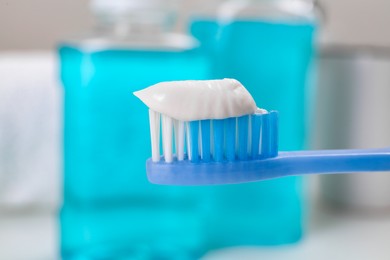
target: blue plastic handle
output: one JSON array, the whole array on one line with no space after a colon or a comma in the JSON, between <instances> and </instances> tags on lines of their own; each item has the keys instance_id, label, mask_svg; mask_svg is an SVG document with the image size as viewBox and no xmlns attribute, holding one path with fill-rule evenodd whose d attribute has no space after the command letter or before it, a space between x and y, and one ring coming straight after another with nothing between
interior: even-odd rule
<instances>
[{"instance_id":1,"label":"blue plastic handle","mask_svg":"<svg viewBox=\"0 0 390 260\"><path fill-rule=\"evenodd\" d=\"M280 152L278 156L273 158L230 162L226 161L222 162L206 162L193 163L186 160L178 162L168 163L163 162L153 163L150 158L147 162L147 174L149 181L156 184L171 185L206 185L229 184L259 181L264 180L295 175L345 173L380 171L390 171L390 148L383 149L353 150L326 150L310 151L288 152Z\"/></svg>"}]
</instances>

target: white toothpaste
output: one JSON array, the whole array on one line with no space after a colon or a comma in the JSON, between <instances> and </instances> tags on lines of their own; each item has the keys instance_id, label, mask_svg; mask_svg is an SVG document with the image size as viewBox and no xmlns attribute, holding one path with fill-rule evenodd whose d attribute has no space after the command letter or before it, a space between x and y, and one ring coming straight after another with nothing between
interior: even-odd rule
<instances>
[{"instance_id":1,"label":"white toothpaste","mask_svg":"<svg viewBox=\"0 0 390 260\"><path fill-rule=\"evenodd\" d=\"M193 80L165 82L159 83L147 88L133 93L143 102L152 110L177 120L184 121L191 121L209 119L221 119L240 116L249 114L258 113L256 103L250 94L243 86L240 82L234 79L224 79L222 80Z\"/></svg>"}]
</instances>

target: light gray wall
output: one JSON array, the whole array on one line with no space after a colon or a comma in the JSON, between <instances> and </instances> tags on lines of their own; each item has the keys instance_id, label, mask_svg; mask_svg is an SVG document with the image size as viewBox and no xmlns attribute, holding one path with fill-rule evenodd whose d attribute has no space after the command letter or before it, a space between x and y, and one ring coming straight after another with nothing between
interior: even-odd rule
<instances>
[{"instance_id":1,"label":"light gray wall","mask_svg":"<svg viewBox=\"0 0 390 260\"><path fill-rule=\"evenodd\" d=\"M45 49L53 47L57 41L69 34L80 31L85 31L92 23L92 17L88 9L88 0L0 0L0 50L3 49Z\"/></svg>"},{"instance_id":2,"label":"light gray wall","mask_svg":"<svg viewBox=\"0 0 390 260\"><path fill-rule=\"evenodd\" d=\"M70 34L84 31L93 24L93 18L88 9L88 0L0 0L0 50L41 49L45 49L53 47L56 42ZM355 44L378 45L390 45L390 31L387 27L390 23L390 1L386 0L322 0L321 3L325 7L327 15L327 19L322 27L322 31L321 38L323 42L350 43ZM191 3L200 2L195 0L182 0L185 6L192 6Z\"/></svg>"},{"instance_id":3,"label":"light gray wall","mask_svg":"<svg viewBox=\"0 0 390 260\"><path fill-rule=\"evenodd\" d=\"M388 27L390 24L390 0L319 0L325 8L327 15L322 36L322 39L327 42L354 44L390 46L390 31Z\"/></svg>"}]
</instances>

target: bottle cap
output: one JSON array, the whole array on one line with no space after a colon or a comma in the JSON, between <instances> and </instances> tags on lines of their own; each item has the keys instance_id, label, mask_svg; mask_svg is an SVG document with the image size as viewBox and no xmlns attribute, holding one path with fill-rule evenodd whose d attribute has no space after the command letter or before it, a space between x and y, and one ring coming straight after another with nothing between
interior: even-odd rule
<instances>
[{"instance_id":1,"label":"bottle cap","mask_svg":"<svg viewBox=\"0 0 390 260\"><path fill-rule=\"evenodd\" d=\"M151 9L157 9L165 7L169 4L170 0L92 0L90 3L91 8L94 13L105 13L117 15L125 14L136 10Z\"/></svg>"}]
</instances>

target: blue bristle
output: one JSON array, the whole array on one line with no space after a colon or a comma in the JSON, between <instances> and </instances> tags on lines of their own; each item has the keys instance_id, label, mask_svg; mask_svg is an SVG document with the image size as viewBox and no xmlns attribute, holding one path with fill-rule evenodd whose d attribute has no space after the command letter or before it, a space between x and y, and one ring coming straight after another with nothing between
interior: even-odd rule
<instances>
[{"instance_id":1,"label":"blue bristle","mask_svg":"<svg viewBox=\"0 0 390 260\"><path fill-rule=\"evenodd\" d=\"M236 136L236 118L229 118L225 120L225 124L226 136L225 134L226 140L226 157L228 161L234 161L235 159L235 146L236 140L235 142Z\"/></svg>"},{"instance_id":2,"label":"blue bristle","mask_svg":"<svg viewBox=\"0 0 390 260\"><path fill-rule=\"evenodd\" d=\"M196 163L197 162L199 161L199 121L193 121L191 122L190 123L190 140L191 158L192 156L191 161Z\"/></svg>"},{"instance_id":3,"label":"blue bristle","mask_svg":"<svg viewBox=\"0 0 390 260\"><path fill-rule=\"evenodd\" d=\"M270 157L274 157L278 155L278 116L277 112L271 112L270 115L270 148L269 146L270 152L269 151Z\"/></svg>"},{"instance_id":4,"label":"blue bristle","mask_svg":"<svg viewBox=\"0 0 390 260\"><path fill-rule=\"evenodd\" d=\"M235 161L237 157L240 160L248 160L249 155L253 159L260 158L267 158L277 156L278 152L278 138L277 134L278 120L278 116L277 112L270 112L270 113L259 115L248 115L240 117L229 118L220 120L211 120L193 121L189 123L190 131L191 162L199 162L201 158L203 162L209 162L213 160L217 162L222 162L225 158L229 161ZM249 120L251 120L251 134L249 137ZM250 146L248 151L248 138L251 138ZM201 138L201 147L199 147L199 134ZM199 133L199 125L201 128L201 133Z\"/></svg>"},{"instance_id":5,"label":"blue bristle","mask_svg":"<svg viewBox=\"0 0 390 260\"><path fill-rule=\"evenodd\" d=\"M223 152L224 146L223 148L224 138L224 120L213 120L213 131L214 151L213 158L216 162L220 162L223 161Z\"/></svg>"},{"instance_id":6,"label":"blue bristle","mask_svg":"<svg viewBox=\"0 0 390 260\"><path fill-rule=\"evenodd\" d=\"M252 133L251 152L251 156L253 160L259 156L260 148L259 150L260 140L260 132L262 121L262 116L260 115L252 115Z\"/></svg>"},{"instance_id":7,"label":"blue bristle","mask_svg":"<svg viewBox=\"0 0 390 260\"><path fill-rule=\"evenodd\" d=\"M241 160L246 160L248 157L248 130L249 116L243 116L238 118L238 158Z\"/></svg>"},{"instance_id":8,"label":"blue bristle","mask_svg":"<svg viewBox=\"0 0 390 260\"><path fill-rule=\"evenodd\" d=\"M202 160L209 163L210 159L210 120L202 120L201 123L201 135L202 143L201 141L202 149Z\"/></svg>"},{"instance_id":9,"label":"blue bristle","mask_svg":"<svg viewBox=\"0 0 390 260\"><path fill-rule=\"evenodd\" d=\"M270 144L270 114L264 114L262 117L261 139L261 156L262 158L266 158L270 157L270 148L269 150Z\"/></svg>"}]
</instances>

